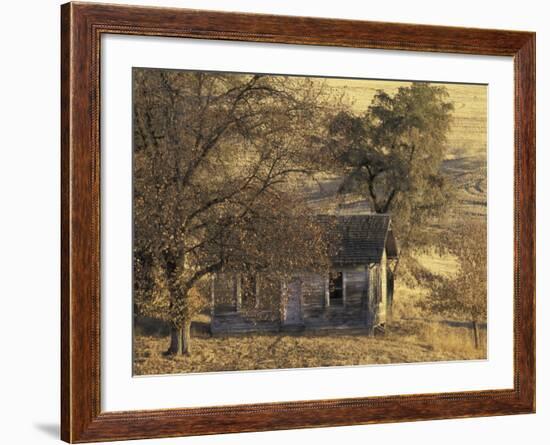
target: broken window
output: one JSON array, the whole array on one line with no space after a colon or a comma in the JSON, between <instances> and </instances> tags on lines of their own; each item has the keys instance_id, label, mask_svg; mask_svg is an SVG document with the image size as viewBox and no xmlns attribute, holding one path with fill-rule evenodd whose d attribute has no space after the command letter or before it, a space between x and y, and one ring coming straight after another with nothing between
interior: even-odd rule
<instances>
[{"instance_id":1,"label":"broken window","mask_svg":"<svg viewBox=\"0 0 550 445\"><path fill-rule=\"evenodd\" d=\"M331 272L329 278L329 302L330 306L344 305L343 304L344 291L343 286L343 272Z\"/></svg>"}]
</instances>

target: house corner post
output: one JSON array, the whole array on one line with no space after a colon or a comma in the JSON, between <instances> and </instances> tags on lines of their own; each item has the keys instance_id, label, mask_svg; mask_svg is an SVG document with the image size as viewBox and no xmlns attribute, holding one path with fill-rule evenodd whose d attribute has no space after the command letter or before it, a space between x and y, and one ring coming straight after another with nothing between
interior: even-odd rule
<instances>
[{"instance_id":1,"label":"house corner post","mask_svg":"<svg viewBox=\"0 0 550 445\"><path fill-rule=\"evenodd\" d=\"M324 280L324 301L325 307L329 307L330 305L330 297L329 282L329 278L327 275Z\"/></svg>"},{"instance_id":2,"label":"house corner post","mask_svg":"<svg viewBox=\"0 0 550 445\"><path fill-rule=\"evenodd\" d=\"M254 287L255 307L257 310L260 306L260 277L258 273L256 273L254 277L254 282L255 280Z\"/></svg>"},{"instance_id":3,"label":"house corner post","mask_svg":"<svg viewBox=\"0 0 550 445\"><path fill-rule=\"evenodd\" d=\"M216 277L216 273L213 273L211 277L211 287L210 291L211 295L210 294L211 300L211 309L210 307L211 317L213 318L215 311L215 293Z\"/></svg>"},{"instance_id":4,"label":"house corner post","mask_svg":"<svg viewBox=\"0 0 550 445\"><path fill-rule=\"evenodd\" d=\"M342 301L344 308L346 305L346 290L347 280L346 271L344 270L342 270L342 297L343 303Z\"/></svg>"},{"instance_id":5,"label":"house corner post","mask_svg":"<svg viewBox=\"0 0 550 445\"><path fill-rule=\"evenodd\" d=\"M241 289L242 291L241 274L237 272L234 276L234 286L236 311L238 312L241 310L242 300L242 294Z\"/></svg>"}]
</instances>

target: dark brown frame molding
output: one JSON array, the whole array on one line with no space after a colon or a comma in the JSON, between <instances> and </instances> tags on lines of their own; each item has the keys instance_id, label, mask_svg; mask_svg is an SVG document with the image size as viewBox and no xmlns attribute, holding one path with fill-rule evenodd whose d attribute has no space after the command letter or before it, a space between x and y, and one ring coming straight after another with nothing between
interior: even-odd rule
<instances>
[{"instance_id":1,"label":"dark brown frame molding","mask_svg":"<svg viewBox=\"0 0 550 445\"><path fill-rule=\"evenodd\" d=\"M530 413L535 412L535 33L524 32L265 15L69 2L61 7L61 222L62 241L61 246L61 438L69 443L329 426ZM120 412L102 412L100 402L100 210L100 37L105 33L261 42L508 56L514 57L515 77L515 105L514 338L514 389L502 390L274 403L219 407Z\"/></svg>"}]
</instances>

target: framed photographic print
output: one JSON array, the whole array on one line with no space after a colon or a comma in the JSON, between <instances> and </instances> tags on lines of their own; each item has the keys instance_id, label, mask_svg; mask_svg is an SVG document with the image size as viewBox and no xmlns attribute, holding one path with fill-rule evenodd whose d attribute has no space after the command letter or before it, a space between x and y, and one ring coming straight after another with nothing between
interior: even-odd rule
<instances>
[{"instance_id":1,"label":"framed photographic print","mask_svg":"<svg viewBox=\"0 0 550 445\"><path fill-rule=\"evenodd\" d=\"M535 403L535 33L145 7L70 3L62 5L62 395L62 439L70 443L448 418L533 413Z\"/></svg>"}]
</instances>

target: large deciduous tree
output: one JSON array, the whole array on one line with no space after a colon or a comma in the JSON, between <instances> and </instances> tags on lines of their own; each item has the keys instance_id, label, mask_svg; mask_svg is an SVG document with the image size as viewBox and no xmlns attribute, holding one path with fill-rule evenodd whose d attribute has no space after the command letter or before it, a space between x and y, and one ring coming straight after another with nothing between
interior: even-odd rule
<instances>
[{"instance_id":1,"label":"large deciduous tree","mask_svg":"<svg viewBox=\"0 0 550 445\"><path fill-rule=\"evenodd\" d=\"M317 129L324 110L320 106L323 94L319 85L306 79L288 77L172 71L152 69L135 69L133 73L134 121L134 280L135 306L140 313L165 319L173 325L170 353L188 353L190 349L190 331L191 319L205 299L204 280L214 273L227 270L256 272L268 270L283 274L293 269L315 269L327 267L328 259L322 231L304 205L303 200L293 187L293 177L311 172L315 158L309 150L310 135Z\"/></svg>"},{"instance_id":2,"label":"large deciduous tree","mask_svg":"<svg viewBox=\"0 0 550 445\"><path fill-rule=\"evenodd\" d=\"M450 126L453 108L445 87L413 82L410 86L402 87L392 96L381 90L377 92L367 111L360 116L349 112L339 112L329 124L326 148L335 161L335 170L344 176L339 192L359 194L369 201L373 210L378 213L391 213L395 231L400 240L401 258L406 257L410 246L419 247L429 242L430 232L423 229L429 219L442 214L451 199L452 191L441 171L441 165L445 155L446 137Z\"/></svg>"}]
</instances>

